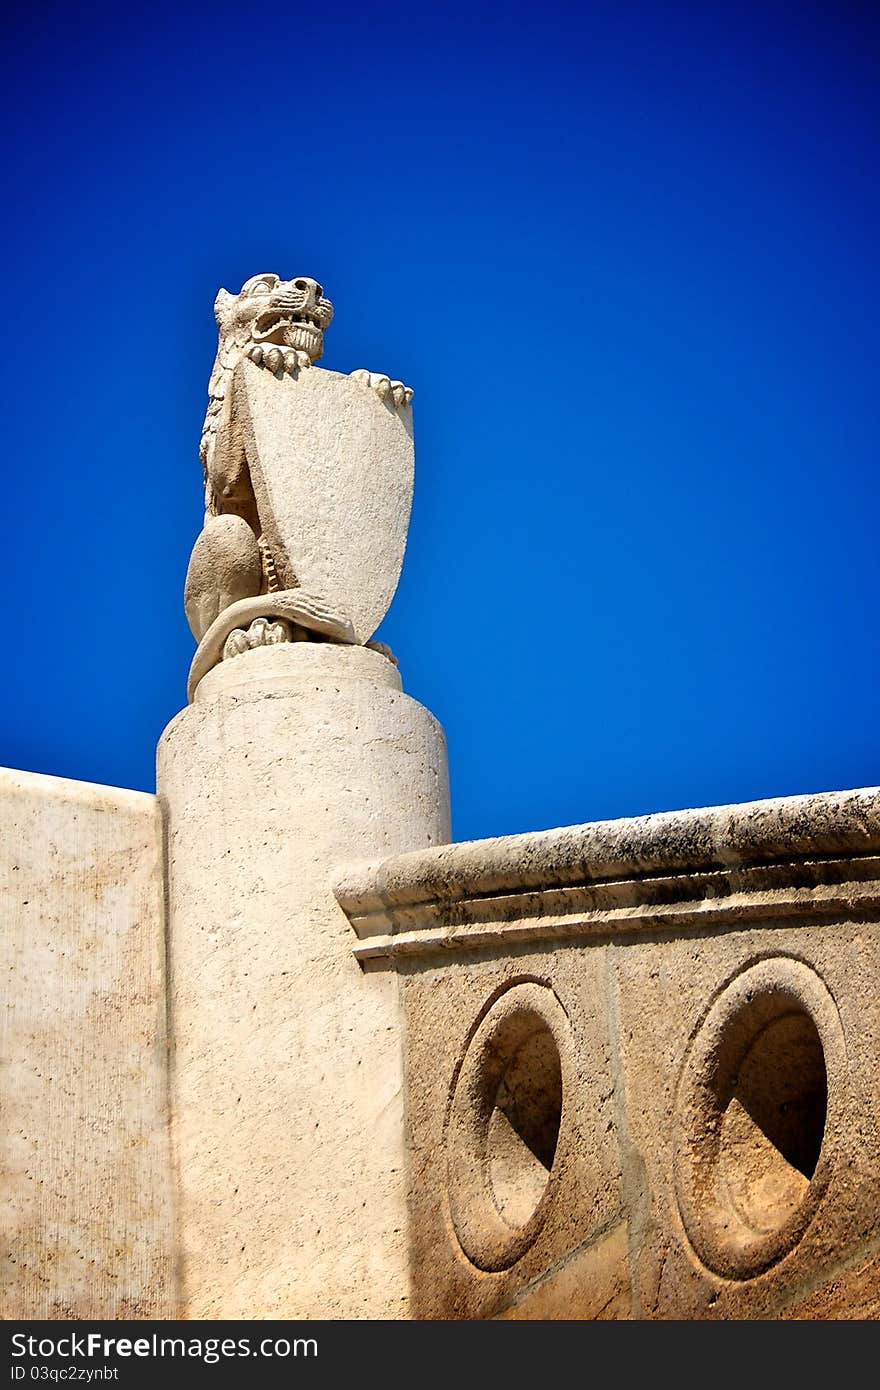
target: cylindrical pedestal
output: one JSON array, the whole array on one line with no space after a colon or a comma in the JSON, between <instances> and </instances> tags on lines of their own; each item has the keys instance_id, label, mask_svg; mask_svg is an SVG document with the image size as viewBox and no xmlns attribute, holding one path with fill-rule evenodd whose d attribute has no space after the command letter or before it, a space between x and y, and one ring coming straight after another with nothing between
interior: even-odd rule
<instances>
[{"instance_id":1,"label":"cylindrical pedestal","mask_svg":"<svg viewBox=\"0 0 880 1390\"><path fill-rule=\"evenodd\" d=\"M445 744L441 728L427 711L401 692L397 671L384 657L361 647L305 642L256 649L220 664L199 685L195 703L173 719L159 742L157 782L167 824L172 1060L184 1315L191 1318L406 1317L408 1286L401 1035L395 974L363 973L352 955L352 931L332 892L333 871L347 862L449 841L449 818Z\"/></svg>"}]
</instances>

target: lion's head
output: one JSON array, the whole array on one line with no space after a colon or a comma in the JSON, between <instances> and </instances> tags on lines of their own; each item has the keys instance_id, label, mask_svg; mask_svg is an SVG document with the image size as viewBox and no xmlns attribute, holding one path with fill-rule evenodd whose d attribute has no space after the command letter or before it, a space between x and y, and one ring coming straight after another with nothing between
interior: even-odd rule
<instances>
[{"instance_id":1,"label":"lion's head","mask_svg":"<svg viewBox=\"0 0 880 1390\"><path fill-rule=\"evenodd\" d=\"M244 349L252 344L285 347L305 352L313 362L321 357L323 349L323 334L333 317L333 305L324 295L322 286L315 280L303 277L283 281L275 273L264 273L249 278L236 296L221 288L215 301L215 314L220 334L221 347Z\"/></svg>"}]
</instances>

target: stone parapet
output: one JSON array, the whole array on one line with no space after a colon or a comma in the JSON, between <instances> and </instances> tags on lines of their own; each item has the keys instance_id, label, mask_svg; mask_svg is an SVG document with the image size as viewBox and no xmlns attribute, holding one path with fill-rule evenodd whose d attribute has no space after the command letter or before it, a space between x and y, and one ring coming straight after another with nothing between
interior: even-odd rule
<instances>
[{"instance_id":1,"label":"stone parapet","mask_svg":"<svg viewBox=\"0 0 880 1390\"><path fill-rule=\"evenodd\" d=\"M875 1086L880 1044L880 791L868 789L650 816L456 845L350 865L336 877L336 894L353 927L352 950L366 968L397 974L405 1013L410 1229L414 1316L486 1318L745 1318L878 1316L880 1094Z\"/></svg>"}]
</instances>

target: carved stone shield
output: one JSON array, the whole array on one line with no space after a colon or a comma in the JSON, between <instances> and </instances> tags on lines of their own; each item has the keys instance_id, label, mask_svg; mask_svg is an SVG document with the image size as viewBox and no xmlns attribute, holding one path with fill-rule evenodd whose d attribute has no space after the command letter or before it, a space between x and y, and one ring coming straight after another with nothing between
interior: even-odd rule
<instances>
[{"instance_id":1,"label":"carved stone shield","mask_svg":"<svg viewBox=\"0 0 880 1390\"><path fill-rule=\"evenodd\" d=\"M314 367L281 377L244 359L235 368L239 420L263 533L271 548L281 589L300 586L349 617L358 643L368 641L386 613L397 586L403 560L412 501L414 456L411 407L381 399L374 389L344 375Z\"/></svg>"}]
</instances>

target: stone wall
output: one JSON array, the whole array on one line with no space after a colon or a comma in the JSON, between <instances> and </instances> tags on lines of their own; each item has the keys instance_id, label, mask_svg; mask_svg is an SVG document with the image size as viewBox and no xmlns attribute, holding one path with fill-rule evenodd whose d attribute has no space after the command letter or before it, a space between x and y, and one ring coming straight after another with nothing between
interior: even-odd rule
<instances>
[{"instance_id":1,"label":"stone wall","mask_svg":"<svg viewBox=\"0 0 880 1390\"><path fill-rule=\"evenodd\" d=\"M289 1272L333 1255L351 1282L348 1304L325 1280L298 1282L297 1315L453 1318L855 1318L880 1316L880 1090L880 793L875 789L678 813L391 854L388 778L370 780L385 797L373 840L386 857L335 871L337 900L351 924L349 979L327 904L288 1010L273 999L268 1013L282 1045L265 1076L284 1103L260 1112L260 1086L234 1091L256 1122L279 1115L271 1211L284 1215L285 1174L298 1173L283 1259L234 1257L239 1208L221 1201L215 1237L228 1266L229 1289L213 1303L196 1297L193 1236L175 1224L168 1116L170 1062L165 1020L169 997L186 1047L182 988L217 1011L216 1045L228 1048L241 984L240 1048L251 1037L254 895L242 907L244 967L213 998L203 969L185 970L186 935L177 942L181 979L166 992L162 825L156 797L8 771L0 775L4 837L0 884L7 991L2 1040L5 1317L94 1318L292 1314ZM201 1152L217 1164L218 1190L259 1196L269 1168L255 1168L214 1120L211 1109L183 1103L181 1191L191 1194ZM387 994L390 1013L348 1053L340 1029L312 1028L320 945L351 1031ZM374 836L361 765L347 803L368 829L328 835L315 866L314 899L345 846ZM306 947L294 934L313 919L299 905L273 948L281 982ZM274 883L302 796L291 794L276 842L267 821L265 884ZM175 893L197 861L191 810L175 824ZM405 1105L375 1086L384 1038L401 1063ZM299 1018L327 1072L306 1102ZM348 1074L364 1076L364 1123L331 1126L332 1154L322 1136L332 1118L355 1110ZM332 1171L340 1193L361 1192L363 1220L321 1194ZM221 900L193 917L191 939L224 920ZM182 1063L196 1068L207 1044L194 1035ZM443 837L443 797L427 796L441 821L418 834ZM278 901L279 931L296 896L285 888ZM243 1307L235 1279L260 1277ZM318 737L289 741L315 759ZM188 1300L180 1296L180 1266L189 1268ZM245 781L229 791L243 815ZM292 659L267 652L256 667ZM399 1161L407 1167L397 1211Z\"/></svg>"},{"instance_id":2,"label":"stone wall","mask_svg":"<svg viewBox=\"0 0 880 1390\"><path fill-rule=\"evenodd\" d=\"M438 1318L836 1318L880 1315L880 1142L880 989L880 793L868 790L661 815L459 845L351 868L336 891L358 937L355 952L371 968L397 971L405 1005L413 1315Z\"/></svg>"},{"instance_id":3,"label":"stone wall","mask_svg":"<svg viewBox=\"0 0 880 1390\"><path fill-rule=\"evenodd\" d=\"M2 1172L4 1231L2 1315L6 1318L148 1318L174 1315L170 1159L168 1150L162 832L156 797L15 771L0 774L0 917L5 990L2 1032Z\"/></svg>"}]
</instances>

